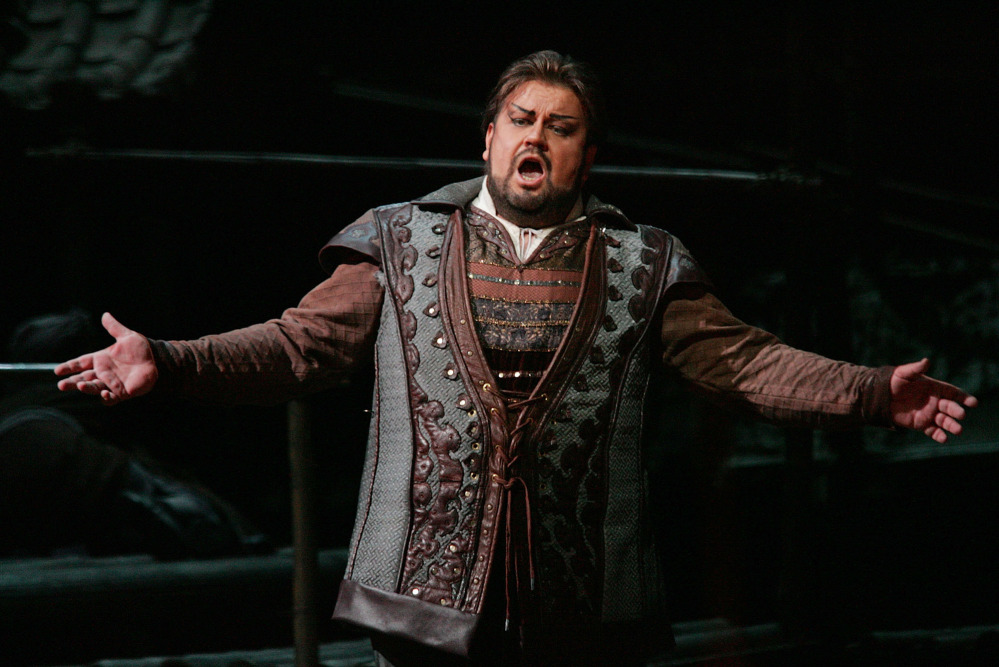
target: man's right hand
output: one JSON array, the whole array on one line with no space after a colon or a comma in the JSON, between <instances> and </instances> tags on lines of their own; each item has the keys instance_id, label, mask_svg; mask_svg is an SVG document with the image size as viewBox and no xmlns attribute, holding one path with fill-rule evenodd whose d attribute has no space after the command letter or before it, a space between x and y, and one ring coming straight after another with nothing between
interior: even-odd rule
<instances>
[{"instance_id":1,"label":"man's right hand","mask_svg":"<svg viewBox=\"0 0 999 667\"><path fill-rule=\"evenodd\" d=\"M68 376L58 382L58 388L63 391L76 390L86 394L97 395L107 405L113 405L121 401L140 396L150 392L159 377L150 343L146 337L125 327L109 314L105 313L100 321L108 333L115 338L115 343L102 351L86 354L56 366L55 373L60 376Z\"/></svg>"}]
</instances>

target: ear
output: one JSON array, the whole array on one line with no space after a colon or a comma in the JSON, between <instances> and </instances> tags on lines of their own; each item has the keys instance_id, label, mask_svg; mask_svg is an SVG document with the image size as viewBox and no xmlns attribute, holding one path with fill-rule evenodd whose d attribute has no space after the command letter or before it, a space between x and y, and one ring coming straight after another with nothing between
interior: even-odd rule
<instances>
[{"instance_id":1,"label":"ear","mask_svg":"<svg viewBox=\"0 0 999 667\"><path fill-rule=\"evenodd\" d=\"M582 167L582 184L587 181L590 171L594 163L598 147L595 145L590 145L585 149L584 156L584 161Z\"/></svg>"},{"instance_id":2,"label":"ear","mask_svg":"<svg viewBox=\"0 0 999 667\"><path fill-rule=\"evenodd\" d=\"M494 123L490 123L487 128L485 138L485 148L483 152L482 157L484 161L488 161L491 143L491 140L494 128Z\"/></svg>"}]
</instances>

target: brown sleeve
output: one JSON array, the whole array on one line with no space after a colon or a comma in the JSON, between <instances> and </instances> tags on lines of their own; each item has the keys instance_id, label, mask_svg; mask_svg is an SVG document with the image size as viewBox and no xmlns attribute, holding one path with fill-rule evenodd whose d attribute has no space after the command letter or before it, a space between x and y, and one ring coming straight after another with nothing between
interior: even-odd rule
<instances>
[{"instance_id":1,"label":"brown sleeve","mask_svg":"<svg viewBox=\"0 0 999 667\"><path fill-rule=\"evenodd\" d=\"M160 374L157 389L214 402L265 404L278 403L303 394L329 387L343 380L350 372L371 357L383 298L383 289L377 279L378 266L368 261L339 264L331 276L308 293L296 308L287 309L280 318L223 334L207 336L191 341L151 341Z\"/></svg>"},{"instance_id":2,"label":"brown sleeve","mask_svg":"<svg viewBox=\"0 0 999 667\"><path fill-rule=\"evenodd\" d=\"M891 426L889 410L891 367L870 368L833 360L787 346L772 334L739 321L710 291L681 289L666 303L662 323L663 361L697 389L719 403L782 425L818 428L847 428L867 424Z\"/></svg>"}]
</instances>

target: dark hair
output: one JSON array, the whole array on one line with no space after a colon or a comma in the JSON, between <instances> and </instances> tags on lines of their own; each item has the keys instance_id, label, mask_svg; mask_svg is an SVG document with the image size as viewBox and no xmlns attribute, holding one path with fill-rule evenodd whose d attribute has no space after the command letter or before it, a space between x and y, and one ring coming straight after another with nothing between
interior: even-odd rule
<instances>
[{"instance_id":1,"label":"dark hair","mask_svg":"<svg viewBox=\"0 0 999 667\"><path fill-rule=\"evenodd\" d=\"M500 77L490 96L483 117L482 128L483 134L496 117L506 99L523 83L534 81L565 87L573 92L579 99L586 113L587 145L602 145L606 135L604 102L597 77L588 65L551 50L544 50L523 57L510 64Z\"/></svg>"}]
</instances>

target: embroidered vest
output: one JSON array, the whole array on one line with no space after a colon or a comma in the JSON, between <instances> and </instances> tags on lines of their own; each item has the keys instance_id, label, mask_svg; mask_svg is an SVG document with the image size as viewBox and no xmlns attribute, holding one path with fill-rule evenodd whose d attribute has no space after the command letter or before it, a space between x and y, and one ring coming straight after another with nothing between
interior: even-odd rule
<instances>
[{"instance_id":1,"label":"embroidered vest","mask_svg":"<svg viewBox=\"0 0 999 667\"><path fill-rule=\"evenodd\" d=\"M346 575L334 617L465 656L477 625L490 572L499 557L495 552L510 435L507 414L477 338L469 304L460 209L438 202L418 202L373 211L386 293L376 351L376 381L368 449ZM600 214L592 222L580 295L567 331L525 412L526 483L534 512L534 548L539 580L534 598L541 624L583 632L612 624L664 621L657 559L648 528L645 480L641 452L643 404L649 376L650 326L667 283L702 279L698 268L672 236L653 228L603 228Z\"/></svg>"}]
</instances>

